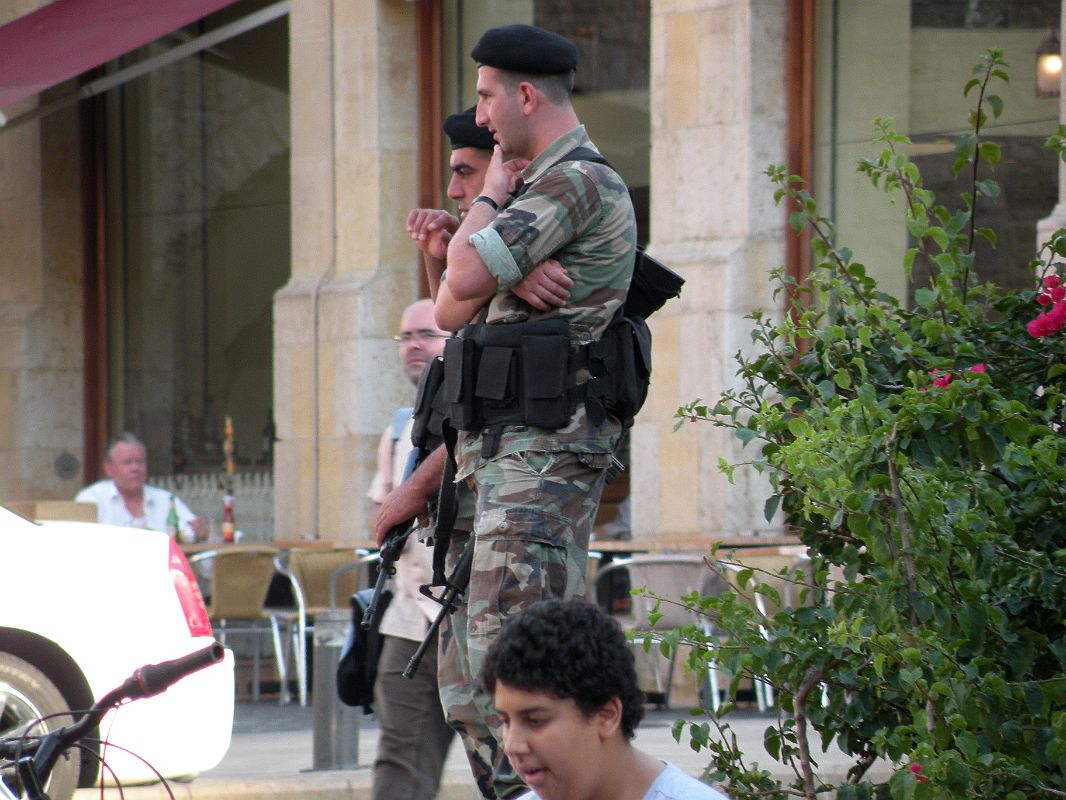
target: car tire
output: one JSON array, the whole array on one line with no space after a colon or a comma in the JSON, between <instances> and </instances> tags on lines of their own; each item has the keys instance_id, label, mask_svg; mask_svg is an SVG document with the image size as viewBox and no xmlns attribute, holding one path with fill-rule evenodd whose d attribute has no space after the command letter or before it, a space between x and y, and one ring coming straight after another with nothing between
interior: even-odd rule
<instances>
[{"instance_id":1,"label":"car tire","mask_svg":"<svg viewBox=\"0 0 1066 800\"><path fill-rule=\"evenodd\" d=\"M30 734L42 732L42 727L51 730L70 723L69 706L60 691L46 675L31 664L11 654L0 652L0 738L15 734L35 719L45 719L43 726L35 726ZM52 800L70 800L76 787L80 770L81 754L76 747L63 756L59 756L45 789ZM20 797L21 789L12 770L4 769L2 779Z\"/></svg>"}]
</instances>

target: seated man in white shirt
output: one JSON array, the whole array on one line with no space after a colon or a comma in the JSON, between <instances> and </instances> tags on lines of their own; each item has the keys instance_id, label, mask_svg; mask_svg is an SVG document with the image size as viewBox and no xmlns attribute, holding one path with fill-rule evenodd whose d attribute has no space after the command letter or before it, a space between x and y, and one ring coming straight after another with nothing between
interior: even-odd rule
<instances>
[{"instance_id":1,"label":"seated man in white shirt","mask_svg":"<svg viewBox=\"0 0 1066 800\"><path fill-rule=\"evenodd\" d=\"M173 496L178 520L177 535L181 541L206 540L206 521L195 515L181 499L162 489L147 485L147 459L145 444L132 433L123 433L109 443L103 465L107 478L82 489L74 498L78 502L97 504L97 522L106 524L168 532L167 521L170 500Z\"/></svg>"},{"instance_id":2,"label":"seated man in white shirt","mask_svg":"<svg viewBox=\"0 0 1066 800\"><path fill-rule=\"evenodd\" d=\"M481 674L482 683L502 721L503 746L512 767L532 790L518 800L729 800L725 795L631 745L644 711L644 696L638 687L633 652L619 623L582 599L539 601L507 620L486 655Z\"/></svg>"}]
</instances>

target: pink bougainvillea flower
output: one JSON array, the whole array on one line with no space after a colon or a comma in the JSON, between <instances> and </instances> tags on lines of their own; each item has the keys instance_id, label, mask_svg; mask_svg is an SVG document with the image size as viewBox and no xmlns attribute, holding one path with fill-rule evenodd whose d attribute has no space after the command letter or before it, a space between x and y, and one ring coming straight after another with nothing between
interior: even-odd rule
<instances>
[{"instance_id":1,"label":"pink bougainvillea flower","mask_svg":"<svg viewBox=\"0 0 1066 800\"><path fill-rule=\"evenodd\" d=\"M969 368L969 372L985 373L987 370L985 363L978 363Z\"/></svg>"},{"instance_id":2,"label":"pink bougainvillea flower","mask_svg":"<svg viewBox=\"0 0 1066 800\"><path fill-rule=\"evenodd\" d=\"M1052 288L1056 287L1060 285L1061 281L1060 277L1056 274L1051 274L1044 277L1042 282L1044 286L1048 288Z\"/></svg>"},{"instance_id":3,"label":"pink bougainvillea flower","mask_svg":"<svg viewBox=\"0 0 1066 800\"><path fill-rule=\"evenodd\" d=\"M1066 301L1056 302L1050 311L1041 314L1027 324L1027 330L1032 337L1039 338L1049 336L1060 331L1066 323Z\"/></svg>"},{"instance_id":4,"label":"pink bougainvillea flower","mask_svg":"<svg viewBox=\"0 0 1066 800\"><path fill-rule=\"evenodd\" d=\"M1055 302L1059 302L1066 298L1066 287L1060 285L1053 288L1050 293L1051 299Z\"/></svg>"},{"instance_id":5,"label":"pink bougainvillea flower","mask_svg":"<svg viewBox=\"0 0 1066 800\"><path fill-rule=\"evenodd\" d=\"M952 376L948 373L943 373L934 378L933 383L934 387L943 388L949 385Z\"/></svg>"},{"instance_id":6,"label":"pink bougainvillea flower","mask_svg":"<svg viewBox=\"0 0 1066 800\"><path fill-rule=\"evenodd\" d=\"M1051 305L1053 301L1050 295L1046 293L1042 292L1036 297L1036 301L1039 305L1046 306Z\"/></svg>"},{"instance_id":7,"label":"pink bougainvillea flower","mask_svg":"<svg viewBox=\"0 0 1066 800\"><path fill-rule=\"evenodd\" d=\"M916 781L923 783L929 779L927 777L921 774L921 766L919 762L915 762L910 765L910 770L915 776Z\"/></svg>"}]
</instances>

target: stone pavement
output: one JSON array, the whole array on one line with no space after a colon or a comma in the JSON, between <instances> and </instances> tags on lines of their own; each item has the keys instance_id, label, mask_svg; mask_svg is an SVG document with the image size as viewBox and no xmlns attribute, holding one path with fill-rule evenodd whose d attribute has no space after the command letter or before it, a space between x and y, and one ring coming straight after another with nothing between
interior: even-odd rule
<instances>
[{"instance_id":1,"label":"stone pavement","mask_svg":"<svg viewBox=\"0 0 1066 800\"><path fill-rule=\"evenodd\" d=\"M188 783L171 783L171 789L178 800L258 800L265 797L280 800L361 800L370 797L372 761L376 750L378 728L372 716L360 716L357 768L340 770L312 770L313 738L313 709L267 701L259 703L242 702L237 705L231 748L219 766ZM708 761L706 753L691 751L684 736L681 743L674 741L671 730L674 720L684 715L682 708L650 710L638 730L636 745L694 775L699 775ZM785 778L789 772L766 755L761 746L763 732L773 718L772 712L761 714L753 709L731 713L728 718L750 763L755 761ZM477 796L463 751L456 739L449 756L438 800L475 800ZM841 753L817 753L824 778L834 778L844 773L851 762ZM124 788L126 800L161 800L169 796L162 785ZM78 789L75 800L101 799L100 789ZM119 798L118 790L108 789L104 798Z\"/></svg>"}]
</instances>

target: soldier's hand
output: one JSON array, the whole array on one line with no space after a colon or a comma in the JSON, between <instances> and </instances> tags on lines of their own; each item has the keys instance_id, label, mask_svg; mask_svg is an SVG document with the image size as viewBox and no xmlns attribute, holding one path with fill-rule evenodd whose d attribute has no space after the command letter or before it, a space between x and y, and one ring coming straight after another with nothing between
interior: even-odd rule
<instances>
[{"instance_id":1,"label":"soldier's hand","mask_svg":"<svg viewBox=\"0 0 1066 800\"><path fill-rule=\"evenodd\" d=\"M528 160L519 158L504 161L501 146L496 145L486 173L484 183L481 194L488 196L495 200L501 207L509 195L515 191L522 171L532 162Z\"/></svg>"},{"instance_id":2,"label":"soldier's hand","mask_svg":"<svg viewBox=\"0 0 1066 800\"><path fill-rule=\"evenodd\" d=\"M392 528L410 519L426 512L426 502L424 497L405 488L405 484L401 484L384 498L378 510L374 525L375 538L379 548Z\"/></svg>"},{"instance_id":3,"label":"soldier's hand","mask_svg":"<svg viewBox=\"0 0 1066 800\"><path fill-rule=\"evenodd\" d=\"M430 257L442 260L446 257L448 244L459 225L459 220L445 210L416 208L409 212L406 222L406 229L419 248Z\"/></svg>"},{"instance_id":4,"label":"soldier's hand","mask_svg":"<svg viewBox=\"0 0 1066 800\"><path fill-rule=\"evenodd\" d=\"M547 259L539 264L511 289L512 293L528 303L535 309L545 311L553 307L562 307L570 297L570 289L573 285L573 281L559 262L553 259Z\"/></svg>"}]
</instances>

